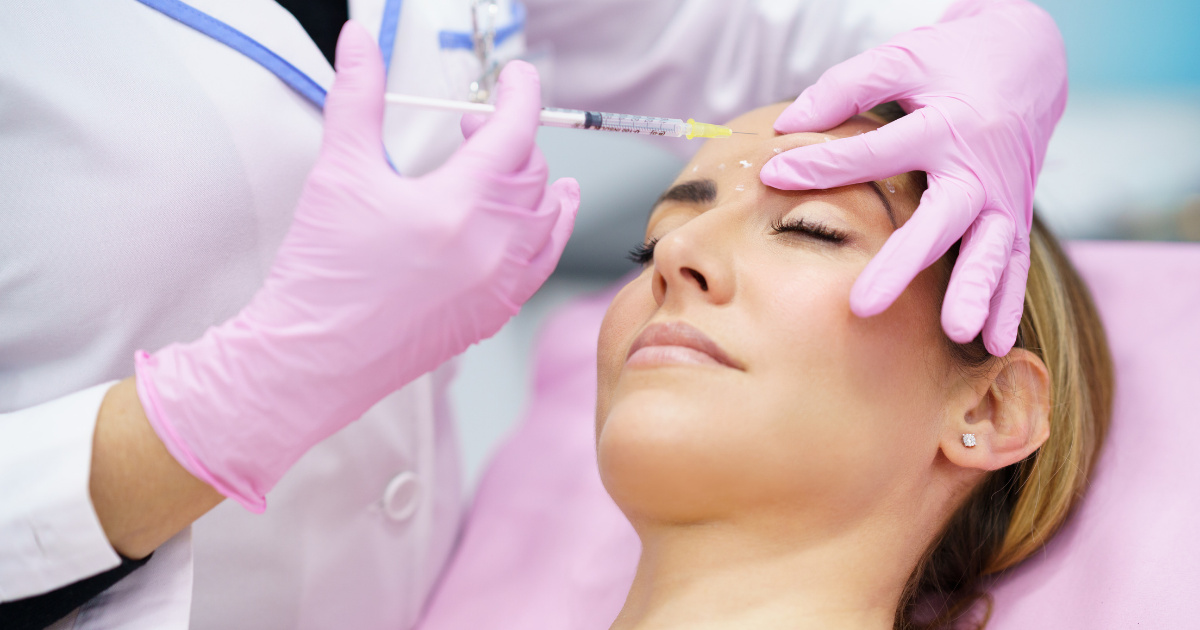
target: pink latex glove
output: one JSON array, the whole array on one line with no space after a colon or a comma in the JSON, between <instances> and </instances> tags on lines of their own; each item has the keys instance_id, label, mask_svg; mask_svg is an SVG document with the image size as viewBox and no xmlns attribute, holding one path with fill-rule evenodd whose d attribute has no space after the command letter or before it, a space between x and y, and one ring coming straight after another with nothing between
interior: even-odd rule
<instances>
[{"instance_id":1,"label":"pink latex glove","mask_svg":"<svg viewBox=\"0 0 1200 630\"><path fill-rule=\"evenodd\" d=\"M830 69L778 117L774 128L780 132L824 131L881 103L895 100L910 114L870 133L790 150L775 157L760 170L762 183L785 190L822 189L875 180L919 169L928 173L930 184L912 218L894 234L857 279L850 296L851 310L863 318L885 311L920 271L936 261L961 237L962 247L945 297L941 322L950 339L966 344L981 332L989 352L1003 357L1013 346L1022 312L1028 269L1033 190L1043 163L1049 138L1065 107L1067 88L1065 50L1053 19L1039 7L1022 0L965 0L954 5L937 25L912 30Z\"/></svg>"},{"instance_id":2,"label":"pink latex glove","mask_svg":"<svg viewBox=\"0 0 1200 630\"><path fill-rule=\"evenodd\" d=\"M325 132L319 157L306 183L292 223L264 284L244 310L194 342L169 346L151 355L140 351L135 359L139 397L152 425L173 456L191 473L255 512L265 508L264 495L294 462L313 445L359 417L383 397L498 330L540 286L555 267L573 226L579 198L576 181L564 178L547 187L547 165L534 143L541 104L537 71L523 62L509 63L499 77L496 114L476 129L441 169L420 178L402 178L388 166L383 148L384 68L378 48L362 26L350 21L343 29L337 48L337 75L324 110Z\"/></svg>"}]
</instances>

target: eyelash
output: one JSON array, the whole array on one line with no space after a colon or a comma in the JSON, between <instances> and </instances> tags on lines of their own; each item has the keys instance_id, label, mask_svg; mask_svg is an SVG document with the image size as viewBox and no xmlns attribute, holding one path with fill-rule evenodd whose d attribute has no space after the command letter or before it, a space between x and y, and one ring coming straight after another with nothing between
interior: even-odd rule
<instances>
[{"instance_id":1,"label":"eyelash","mask_svg":"<svg viewBox=\"0 0 1200 630\"><path fill-rule=\"evenodd\" d=\"M777 234L795 232L836 245L844 242L848 238L846 233L819 222L810 221L803 218L787 220L781 218L772 224L772 230Z\"/></svg>"},{"instance_id":2,"label":"eyelash","mask_svg":"<svg viewBox=\"0 0 1200 630\"><path fill-rule=\"evenodd\" d=\"M654 249L658 241L658 237L639 244L632 249L627 254L627 258L635 264L642 266L646 265L653 261L653 257Z\"/></svg>"},{"instance_id":3,"label":"eyelash","mask_svg":"<svg viewBox=\"0 0 1200 630\"><path fill-rule=\"evenodd\" d=\"M833 244L841 244L846 240L847 234L824 224L800 218L785 221L781 218L772 224L771 228L775 234L788 233L798 233ZM653 261L654 249L659 239L655 238L639 244L627 253L627 258L635 264L644 266Z\"/></svg>"}]
</instances>

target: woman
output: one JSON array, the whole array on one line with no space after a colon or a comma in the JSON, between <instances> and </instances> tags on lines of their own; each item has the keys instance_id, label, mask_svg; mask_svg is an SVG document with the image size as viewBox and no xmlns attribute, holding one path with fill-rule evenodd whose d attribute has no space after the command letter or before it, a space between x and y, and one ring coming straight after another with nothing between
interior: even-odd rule
<instances>
[{"instance_id":1,"label":"woman","mask_svg":"<svg viewBox=\"0 0 1200 630\"><path fill-rule=\"evenodd\" d=\"M855 278L888 237L911 216L926 185L923 172L823 191L784 192L761 185L757 167L781 151L873 131L898 112L857 116L827 133L774 134L771 124L784 105L756 109L729 124L757 135L707 143L663 196L650 215L644 244L633 252L645 269L612 300L600 335L597 423L598 462L605 487L633 525L643 544L636 578L614 628L875 628L944 627L958 622L980 599L981 577L1015 565L1039 549L1064 521L1085 486L1108 425L1113 385L1107 341L1087 291L1049 232L1034 222L1030 278L1016 347L1003 359L989 355L980 339L959 346L943 334L937 318L958 248L922 273L886 312L863 320L851 314L848 297Z\"/></svg>"}]
</instances>

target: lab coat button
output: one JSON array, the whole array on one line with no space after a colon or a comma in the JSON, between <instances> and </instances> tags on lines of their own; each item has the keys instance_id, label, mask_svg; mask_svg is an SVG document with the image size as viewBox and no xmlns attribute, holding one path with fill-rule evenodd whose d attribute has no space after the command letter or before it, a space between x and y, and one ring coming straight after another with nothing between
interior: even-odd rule
<instances>
[{"instance_id":1,"label":"lab coat button","mask_svg":"<svg viewBox=\"0 0 1200 630\"><path fill-rule=\"evenodd\" d=\"M405 471L394 477L386 487L382 501L383 512L390 518L396 521L404 521L412 517L419 505L420 484L417 475L410 471Z\"/></svg>"}]
</instances>

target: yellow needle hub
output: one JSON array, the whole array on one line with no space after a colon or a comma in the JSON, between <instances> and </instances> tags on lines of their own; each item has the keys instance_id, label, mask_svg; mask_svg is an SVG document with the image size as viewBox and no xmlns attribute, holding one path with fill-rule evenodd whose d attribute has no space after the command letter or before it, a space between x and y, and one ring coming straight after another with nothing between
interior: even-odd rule
<instances>
[{"instance_id":1,"label":"yellow needle hub","mask_svg":"<svg viewBox=\"0 0 1200 630\"><path fill-rule=\"evenodd\" d=\"M697 122L693 119L688 118L687 122L690 128L686 138L690 140L694 138L710 138L729 137L733 134L731 129L723 126Z\"/></svg>"}]
</instances>

